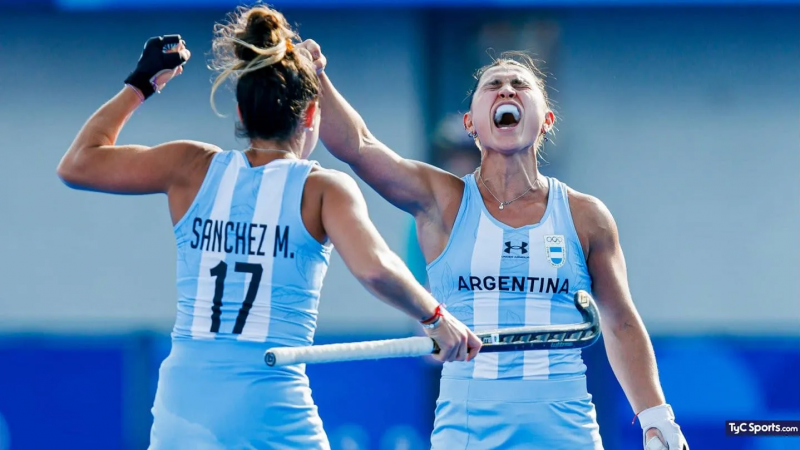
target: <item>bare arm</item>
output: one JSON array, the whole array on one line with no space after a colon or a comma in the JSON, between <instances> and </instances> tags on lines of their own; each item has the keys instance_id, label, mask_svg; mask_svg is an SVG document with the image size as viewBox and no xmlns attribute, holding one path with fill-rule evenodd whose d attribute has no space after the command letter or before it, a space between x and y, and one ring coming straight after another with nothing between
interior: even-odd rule
<instances>
[{"instance_id":1,"label":"bare arm","mask_svg":"<svg viewBox=\"0 0 800 450\"><path fill-rule=\"evenodd\" d=\"M136 194L165 193L172 187L200 156L215 150L212 146L190 141L176 141L152 147L137 145L115 146L120 130L141 102L136 93L131 89L126 87L94 113L80 131L58 166L57 173L64 182L76 188L115 193Z\"/></svg>"},{"instance_id":2,"label":"bare arm","mask_svg":"<svg viewBox=\"0 0 800 450\"><path fill-rule=\"evenodd\" d=\"M417 320L422 320L432 315L438 303L422 286L417 283L410 271L400 258L390 249L369 218L366 203L354 180L341 172L326 171L327 185L323 195L322 220L325 230L350 271L373 294Z\"/></svg>"},{"instance_id":3,"label":"bare arm","mask_svg":"<svg viewBox=\"0 0 800 450\"><path fill-rule=\"evenodd\" d=\"M589 204L593 231L590 233L588 266L593 282L593 291L596 297L601 315L604 340L610 363L635 413L666 402L659 381L656 360L649 336L632 300L627 280L627 272L623 253L620 245L617 227L611 214L603 204L596 200Z\"/></svg>"},{"instance_id":4,"label":"bare arm","mask_svg":"<svg viewBox=\"0 0 800 450\"><path fill-rule=\"evenodd\" d=\"M413 215L436 208L438 204L435 193L439 191L437 184L458 183L456 177L430 165L401 157L372 135L363 119L335 88L326 74L322 72L319 77L322 88L321 105L322 117L320 127L320 137L328 150L337 158L351 166L356 174L393 205Z\"/></svg>"},{"instance_id":5,"label":"bare arm","mask_svg":"<svg viewBox=\"0 0 800 450\"><path fill-rule=\"evenodd\" d=\"M432 316L437 309L438 303L415 279L403 261L389 248L369 218L366 203L354 180L341 172L325 171L311 176L325 177L322 201L322 220L325 231L336 248L350 271L369 291L388 304L417 320L423 320ZM427 330L429 335L437 341L442 349L441 360L469 360L476 356L480 347L480 340L463 325L444 310L440 325L435 330Z\"/></svg>"},{"instance_id":6,"label":"bare arm","mask_svg":"<svg viewBox=\"0 0 800 450\"><path fill-rule=\"evenodd\" d=\"M688 445L674 419L674 413L666 400L659 380L656 359L649 336L632 300L627 279L627 271L616 224L611 214L603 203L595 198L572 191L569 197L576 226L582 231L581 240L586 250L588 269L593 281L592 289L601 315L601 324L606 350L611 366L631 405L638 418L643 431L643 445L648 449L677 450L688 450Z\"/></svg>"}]
</instances>

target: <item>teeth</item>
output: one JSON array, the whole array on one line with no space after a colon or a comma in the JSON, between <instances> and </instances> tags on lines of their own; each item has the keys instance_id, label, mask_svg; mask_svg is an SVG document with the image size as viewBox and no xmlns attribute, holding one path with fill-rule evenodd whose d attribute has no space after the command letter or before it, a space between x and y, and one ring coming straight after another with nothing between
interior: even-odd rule
<instances>
[{"instance_id":1,"label":"teeth","mask_svg":"<svg viewBox=\"0 0 800 450\"><path fill-rule=\"evenodd\" d=\"M499 106L495 113L495 121L499 122L504 114L509 113L513 115L515 121L519 121L520 117L520 112L518 108L514 105L510 104L506 104Z\"/></svg>"}]
</instances>

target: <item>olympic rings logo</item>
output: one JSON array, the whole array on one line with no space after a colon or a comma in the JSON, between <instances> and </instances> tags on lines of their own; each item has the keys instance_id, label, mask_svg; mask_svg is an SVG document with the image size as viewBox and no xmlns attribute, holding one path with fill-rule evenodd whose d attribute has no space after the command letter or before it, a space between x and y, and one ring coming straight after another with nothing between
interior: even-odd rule
<instances>
[{"instance_id":1,"label":"olympic rings logo","mask_svg":"<svg viewBox=\"0 0 800 450\"><path fill-rule=\"evenodd\" d=\"M544 240L548 243L552 243L559 244L563 243L563 237L561 236L546 236Z\"/></svg>"}]
</instances>

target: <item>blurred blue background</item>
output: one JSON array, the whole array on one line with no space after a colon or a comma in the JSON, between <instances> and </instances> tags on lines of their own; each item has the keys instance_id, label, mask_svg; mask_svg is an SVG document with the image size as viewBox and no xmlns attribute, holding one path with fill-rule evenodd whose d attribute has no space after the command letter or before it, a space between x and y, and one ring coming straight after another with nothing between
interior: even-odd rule
<instances>
[{"instance_id":1,"label":"blurred blue background","mask_svg":"<svg viewBox=\"0 0 800 450\"><path fill-rule=\"evenodd\" d=\"M554 142L546 144L542 171L603 200L617 220L635 302L653 338L664 390L693 449L767 450L800 448L799 438L725 438L724 420L800 419L800 214L800 64L800 16L797 1L598 1L288 1L274 1L306 38L317 39L329 59L328 72L338 88L367 120L372 132L405 157L428 161L460 175L476 168L479 158L460 125L474 71L503 49L529 50L543 61L558 120ZM236 1L0 0L0 191L0 256L0 449L146 449L158 366L169 351L169 333L175 314L174 245L164 196L120 197L67 190L55 176L55 166L82 124L97 107L118 91L149 36L180 32L194 54L184 74L134 114L119 141L151 144L182 138L210 141L224 148L244 148L233 136L234 105L230 95L217 98L225 119L215 116L208 103L212 74L205 67L213 26ZM440 366L423 358L309 366L308 371L320 413L335 449L417 450L428 447ZM367 294L334 254L320 308L318 342L340 342L418 334L418 326ZM606 449L641 449L641 431L599 344L584 352ZM424 266L409 219L361 183L374 221L390 245L425 283ZM351 172L320 146L313 156L326 166Z\"/></svg>"}]
</instances>

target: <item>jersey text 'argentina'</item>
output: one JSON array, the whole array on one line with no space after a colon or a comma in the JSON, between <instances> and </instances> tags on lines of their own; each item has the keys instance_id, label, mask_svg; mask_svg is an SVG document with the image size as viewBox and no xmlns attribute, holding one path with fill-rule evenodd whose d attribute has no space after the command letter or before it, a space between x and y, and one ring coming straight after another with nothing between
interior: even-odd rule
<instances>
[{"instance_id":1,"label":"jersey text 'argentina'","mask_svg":"<svg viewBox=\"0 0 800 450\"><path fill-rule=\"evenodd\" d=\"M548 293L569 293L569 279L534 277L510 276L486 276L484 277L472 276L467 277L459 276L459 291L464 290L510 291Z\"/></svg>"}]
</instances>

